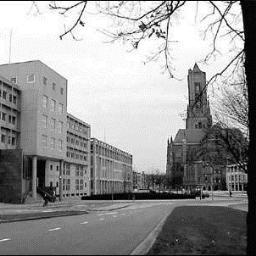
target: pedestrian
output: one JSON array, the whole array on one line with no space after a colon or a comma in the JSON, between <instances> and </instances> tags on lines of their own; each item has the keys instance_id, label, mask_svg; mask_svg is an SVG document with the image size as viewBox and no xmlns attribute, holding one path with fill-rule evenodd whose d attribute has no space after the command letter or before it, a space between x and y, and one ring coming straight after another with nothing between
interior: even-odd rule
<instances>
[{"instance_id":1,"label":"pedestrian","mask_svg":"<svg viewBox=\"0 0 256 256\"><path fill-rule=\"evenodd\" d=\"M232 191L230 189L229 191L229 195L231 198L232 194Z\"/></svg>"},{"instance_id":2,"label":"pedestrian","mask_svg":"<svg viewBox=\"0 0 256 256\"><path fill-rule=\"evenodd\" d=\"M48 204L48 199L46 194L45 193L43 197L44 201L43 207L47 206Z\"/></svg>"}]
</instances>

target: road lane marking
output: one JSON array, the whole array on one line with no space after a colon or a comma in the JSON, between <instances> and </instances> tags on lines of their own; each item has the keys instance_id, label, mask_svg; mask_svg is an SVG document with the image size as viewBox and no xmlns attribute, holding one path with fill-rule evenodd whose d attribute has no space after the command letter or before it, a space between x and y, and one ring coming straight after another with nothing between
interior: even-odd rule
<instances>
[{"instance_id":1,"label":"road lane marking","mask_svg":"<svg viewBox=\"0 0 256 256\"><path fill-rule=\"evenodd\" d=\"M50 229L48 230L49 232L54 231L62 229L59 227L57 228Z\"/></svg>"},{"instance_id":2,"label":"road lane marking","mask_svg":"<svg viewBox=\"0 0 256 256\"><path fill-rule=\"evenodd\" d=\"M103 218L98 219L102 221L105 219Z\"/></svg>"},{"instance_id":3,"label":"road lane marking","mask_svg":"<svg viewBox=\"0 0 256 256\"><path fill-rule=\"evenodd\" d=\"M44 212L54 212L56 210L43 210L45 211L41 211Z\"/></svg>"},{"instance_id":4,"label":"road lane marking","mask_svg":"<svg viewBox=\"0 0 256 256\"><path fill-rule=\"evenodd\" d=\"M106 215L111 215L118 214L118 212L109 212L111 213L106 213Z\"/></svg>"},{"instance_id":5,"label":"road lane marking","mask_svg":"<svg viewBox=\"0 0 256 256\"><path fill-rule=\"evenodd\" d=\"M79 224L87 224L89 222L86 221L81 223Z\"/></svg>"},{"instance_id":6,"label":"road lane marking","mask_svg":"<svg viewBox=\"0 0 256 256\"><path fill-rule=\"evenodd\" d=\"M3 238L5 239L1 239L0 242L3 242L11 240L10 238Z\"/></svg>"}]
</instances>

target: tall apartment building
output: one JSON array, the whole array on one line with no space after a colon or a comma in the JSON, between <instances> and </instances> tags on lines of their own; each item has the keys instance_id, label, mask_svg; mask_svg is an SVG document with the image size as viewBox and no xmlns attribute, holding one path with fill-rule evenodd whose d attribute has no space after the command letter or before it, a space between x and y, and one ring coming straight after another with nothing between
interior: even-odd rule
<instances>
[{"instance_id":1,"label":"tall apartment building","mask_svg":"<svg viewBox=\"0 0 256 256\"><path fill-rule=\"evenodd\" d=\"M99 140L95 138L91 138L91 194L107 194L114 193L127 192L132 191L132 155L108 144Z\"/></svg>"},{"instance_id":2,"label":"tall apartment building","mask_svg":"<svg viewBox=\"0 0 256 256\"><path fill-rule=\"evenodd\" d=\"M63 173L63 197L75 196L90 195L90 130L91 132L90 125L77 118L70 114L67 114L67 147L65 163Z\"/></svg>"},{"instance_id":3,"label":"tall apartment building","mask_svg":"<svg viewBox=\"0 0 256 256\"><path fill-rule=\"evenodd\" d=\"M66 157L66 138L67 130L66 126L67 120L67 80L62 76L39 60L25 62L0 65L0 74L20 87L21 91L21 110L22 116L20 126L20 131L22 135L20 138L20 148L22 148L24 156L25 173L27 173L29 179L32 171L32 187L33 197L36 198L37 187L46 186L51 186L56 187L56 192L58 195L61 191L59 190L61 179L60 179L63 168L64 160Z\"/></svg>"},{"instance_id":4,"label":"tall apartment building","mask_svg":"<svg viewBox=\"0 0 256 256\"><path fill-rule=\"evenodd\" d=\"M15 84L1 76L0 77L0 149L15 149L19 147L20 143L20 101L21 93L19 87Z\"/></svg>"}]
</instances>

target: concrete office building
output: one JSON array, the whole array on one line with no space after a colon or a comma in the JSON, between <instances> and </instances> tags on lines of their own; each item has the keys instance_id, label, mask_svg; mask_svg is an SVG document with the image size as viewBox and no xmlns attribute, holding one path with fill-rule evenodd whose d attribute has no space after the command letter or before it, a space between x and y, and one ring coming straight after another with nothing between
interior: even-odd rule
<instances>
[{"instance_id":1,"label":"concrete office building","mask_svg":"<svg viewBox=\"0 0 256 256\"><path fill-rule=\"evenodd\" d=\"M128 192L132 191L132 155L108 144L99 140L95 138L91 138L91 194L104 194L117 193Z\"/></svg>"},{"instance_id":2,"label":"concrete office building","mask_svg":"<svg viewBox=\"0 0 256 256\"><path fill-rule=\"evenodd\" d=\"M66 158L64 166L63 175L63 197L90 195L90 134L91 132L90 125L84 122L70 114L67 114L67 145Z\"/></svg>"},{"instance_id":3,"label":"concrete office building","mask_svg":"<svg viewBox=\"0 0 256 256\"><path fill-rule=\"evenodd\" d=\"M20 143L20 101L21 93L19 87L15 84L1 76L0 77L0 149L15 149L19 147Z\"/></svg>"},{"instance_id":4,"label":"concrete office building","mask_svg":"<svg viewBox=\"0 0 256 256\"><path fill-rule=\"evenodd\" d=\"M56 194L60 193L59 189L60 185L59 183L61 174L66 156L66 137L67 131L66 127L67 119L67 80L39 60L25 62L0 65L0 74L11 81L19 85L21 92L21 111L22 115L20 127L21 136L20 137L20 147L23 151L24 156L24 176L31 181L33 198L36 198L37 191L37 187L50 186L56 187Z\"/></svg>"}]
</instances>

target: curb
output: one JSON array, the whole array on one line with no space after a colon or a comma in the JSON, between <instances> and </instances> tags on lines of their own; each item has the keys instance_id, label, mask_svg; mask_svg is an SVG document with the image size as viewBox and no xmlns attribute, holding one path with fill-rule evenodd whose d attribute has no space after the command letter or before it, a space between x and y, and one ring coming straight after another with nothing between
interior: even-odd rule
<instances>
[{"instance_id":1,"label":"curb","mask_svg":"<svg viewBox=\"0 0 256 256\"><path fill-rule=\"evenodd\" d=\"M158 235L161 231L164 224L166 220L171 213L172 211L165 216L164 217L157 225L141 243L128 255L146 255L152 247L156 240Z\"/></svg>"},{"instance_id":2,"label":"curb","mask_svg":"<svg viewBox=\"0 0 256 256\"><path fill-rule=\"evenodd\" d=\"M34 220L41 219L49 218L62 217L68 216L79 215L88 214L88 211L83 210L81 211L65 211L53 212L56 214L49 214L49 213L45 215L32 216L22 216L11 219L0 219L0 224L5 223L17 222L22 221Z\"/></svg>"}]
</instances>

